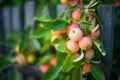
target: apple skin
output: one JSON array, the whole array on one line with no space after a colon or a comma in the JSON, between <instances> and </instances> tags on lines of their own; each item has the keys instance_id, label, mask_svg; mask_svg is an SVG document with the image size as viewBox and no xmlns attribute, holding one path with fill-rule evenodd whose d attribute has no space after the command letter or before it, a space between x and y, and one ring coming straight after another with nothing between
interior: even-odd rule
<instances>
[{"instance_id":1,"label":"apple skin","mask_svg":"<svg viewBox=\"0 0 120 80\"><path fill-rule=\"evenodd\" d=\"M70 37L68 38L74 41L79 41L83 36L83 31L81 29L77 28L72 28L74 29L71 29L68 36Z\"/></svg>"},{"instance_id":2,"label":"apple skin","mask_svg":"<svg viewBox=\"0 0 120 80\"><path fill-rule=\"evenodd\" d=\"M30 54L26 56L27 63L29 64L33 64L35 62L36 58L36 56L32 54Z\"/></svg>"},{"instance_id":3,"label":"apple skin","mask_svg":"<svg viewBox=\"0 0 120 80\"><path fill-rule=\"evenodd\" d=\"M91 68L91 64L88 63L84 64L84 65L82 69L83 72L85 73L89 73Z\"/></svg>"},{"instance_id":4,"label":"apple skin","mask_svg":"<svg viewBox=\"0 0 120 80\"><path fill-rule=\"evenodd\" d=\"M70 0L70 4L71 6L76 5L78 5L76 4L80 1L78 0Z\"/></svg>"},{"instance_id":5,"label":"apple skin","mask_svg":"<svg viewBox=\"0 0 120 80\"><path fill-rule=\"evenodd\" d=\"M73 23L73 24L68 25L66 29L67 35L69 35L70 30L74 28L80 28L80 26L76 24Z\"/></svg>"},{"instance_id":6,"label":"apple skin","mask_svg":"<svg viewBox=\"0 0 120 80\"><path fill-rule=\"evenodd\" d=\"M60 0L60 2L64 5L68 5L69 4L69 0Z\"/></svg>"},{"instance_id":7,"label":"apple skin","mask_svg":"<svg viewBox=\"0 0 120 80\"><path fill-rule=\"evenodd\" d=\"M49 64L45 63L47 64L42 64L40 67L40 71L44 73L48 71L49 67Z\"/></svg>"},{"instance_id":8,"label":"apple skin","mask_svg":"<svg viewBox=\"0 0 120 80\"><path fill-rule=\"evenodd\" d=\"M18 53L20 54L17 54L16 59L17 63L22 65L26 65L26 59L25 55L22 54L22 53Z\"/></svg>"},{"instance_id":9,"label":"apple skin","mask_svg":"<svg viewBox=\"0 0 120 80\"><path fill-rule=\"evenodd\" d=\"M84 37L79 41L79 45L80 49L84 50L88 50L92 47L93 43L91 38L86 36Z\"/></svg>"},{"instance_id":10,"label":"apple skin","mask_svg":"<svg viewBox=\"0 0 120 80\"><path fill-rule=\"evenodd\" d=\"M68 40L66 44L66 48L73 53L74 53L78 52L79 48L79 46L77 42L70 40Z\"/></svg>"},{"instance_id":11,"label":"apple skin","mask_svg":"<svg viewBox=\"0 0 120 80\"><path fill-rule=\"evenodd\" d=\"M50 61L50 63L52 66L56 66L56 58L52 58Z\"/></svg>"},{"instance_id":12,"label":"apple skin","mask_svg":"<svg viewBox=\"0 0 120 80\"><path fill-rule=\"evenodd\" d=\"M90 49L85 52L85 57L87 60L91 60L93 58L94 54L94 50L92 49Z\"/></svg>"},{"instance_id":13,"label":"apple skin","mask_svg":"<svg viewBox=\"0 0 120 80\"><path fill-rule=\"evenodd\" d=\"M76 21L79 21L80 19L80 18L82 11L79 9L75 9L72 13L72 19Z\"/></svg>"}]
</instances>

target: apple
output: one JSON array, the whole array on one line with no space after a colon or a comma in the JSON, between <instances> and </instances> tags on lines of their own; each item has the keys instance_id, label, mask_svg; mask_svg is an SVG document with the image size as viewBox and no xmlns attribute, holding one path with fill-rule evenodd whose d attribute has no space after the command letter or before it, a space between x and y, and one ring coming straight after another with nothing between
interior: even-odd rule
<instances>
[{"instance_id":1,"label":"apple","mask_svg":"<svg viewBox=\"0 0 120 80\"><path fill-rule=\"evenodd\" d=\"M72 40L68 40L66 44L66 48L73 53L74 53L78 52L79 48L79 47L78 43Z\"/></svg>"},{"instance_id":2,"label":"apple","mask_svg":"<svg viewBox=\"0 0 120 80\"><path fill-rule=\"evenodd\" d=\"M79 21L80 19L80 18L82 11L79 9L75 9L72 13L72 19L76 21Z\"/></svg>"},{"instance_id":3,"label":"apple","mask_svg":"<svg viewBox=\"0 0 120 80\"><path fill-rule=\"evenodd\" d=\"M60 2L64 5L68 5L69 4L69 0L60 0Z\"/></svg>"},{"instance_id":4,"label":"apple","mask_svg":"<svg viewBox=\"0 0 120 80\"><path fill-rule=\"evenodd\" d=\"M35 55L31 54L30 54L26 56L27 63L32 64L34 63L36 59Z\"/></svg>"},{"instance_id":5,"label":"apple","mask_svg":"<svg viewBox=\"0 0 120 80\"><path fill-rule=\"evenodd\" d=\"M56 65L56 58L52 58L50 61L50 64L54 66Z\"/></svg>"},{"instance_id":6,"label":"apple","mask_svg":"<svg viewBox=\"0 0 120 80\"><path fill-rule=\"evenodd\" d=\"M21 54L23 53L20 54L21 53L17 54L16 59L17 63L20 64L25 65L26 63L26 59L25 55Z\"/></svg>"},{"instance_id":7,"label":"apple","mask_svg":"<svg viewBox=\"0 0 120 80\"><path fill-rule=\"evenodd\" d=\"M83 33L81 29L79 28L72 28L70 31L68 36L70 37L68 38L74 41L78 41L83 37Z\"/></svg>"},{"instance_id":8,"label":"apple","mask_svg":"<svg viewBox=\"0 0 120 80\"><path fill-rule=\"evenodd\" d=\"M90 49L85 52L85 57L87 60L91 60L93 58L94 54L94 50L92 49Z\"/></svg>"},{"instance_id":9,"label":"apple","mask_svg":"<svg viewBox=\"0 0 120 80\"><path fill-rule=\"evenodd\" d=\"M90 72L90 70L91 64L88 63L84 64L84 65L82 69L82 71L86 73Z\"/></svg>"},{"instance_id":10,"label":"apple","mask_svg":"<svg viewBox=\"0 0 120 80\"><path fill-rule=\"evenodd\" d=\"M85 50L89 50L92 46L93 43L91 38L89 37L84 37L79 41L79 45L80 49Z\"/></svg>"},{"instance_id":11,"label":"apple","mask_svg":"<svg viewBox=\"0 0 120 80\"><path fill-rule=\"evenodd\" d=\"M73 23L73 24L68 25L66 31L67 31L67 35L68 35L71 29L76 28L80 28L80 26L76 24Z\"/></svg>"},{"instance_id":12,"label":"apple","mask_svg":"<svg viewBox=\"0 0 120 80\"><path fill-rule=\"evenodd\" d=\"M45 63L47 64L42 64L40 67L40 71L44 73L48 71L49 67L49 64Z\"/></svg>"}]
</instances>

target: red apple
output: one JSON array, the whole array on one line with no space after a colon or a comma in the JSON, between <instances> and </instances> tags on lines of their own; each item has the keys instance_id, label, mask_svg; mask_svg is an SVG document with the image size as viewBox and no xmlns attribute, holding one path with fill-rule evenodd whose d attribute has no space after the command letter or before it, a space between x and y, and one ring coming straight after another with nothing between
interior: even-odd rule
<instances>
[{"instance_id":1,"label":"red apple","mask_svg":"<svg viewBox=\"0 0 120 80\"><path fill-rule=\"evenodd\" d=\"M67 49L73 53L75 53L79 50L79 46L77 42L70 40L68 42L67 40L66 47Z\"/></svg>"},{"instance_id":2,"label":"red apple","mask_svg":"<svg viewBox=\"0 0 120 80\"><path fill-rule=\"evenodd\" d=\"M72 19L78 21L80 20L80 16L82 12L80 9L75 9L72 13Z\"/></svg>"},{"instance_id":3,"label":"red apple","mask_svg":"<svg viewBox=\"0 0 120 80\"><path fill-rule=\"evenodd\" d=\"M69 26L68 24L66 31L67 31L67 35L68 35L71 29L76 28L80 28L80 26L76 24L70 24Z\"/></svg>"},{"instance_id":4,"label":"red apple","mask_svg":"<svg viewBox=\"0 0 120 80\"><path fill-rule=\"evenodd\" d=\"M56 58L52 58L50 61L50 64L54 66L56 65Z\"/></svg>"},{"instance_id":5,"label":"red apple","mask_svg":"<svg viewBox=\"0 0 120 80\"><path fill-rule=\"evenodd\" d=\"M60 2L64 5L68 5L69 4L69 0L60 0Z\"/></svg>"},{"instance_id":6,"label":"red apple","mask_svg":"<svg viewBox=\"0 0 120 80\"><path fill-rule=\"evenodd\" d=\"M45 73L46 72L48 71L49 65L50 64L42 64L40 67L41 72Z\"/></svg>"},{"instance_id":7,"label":"red apple","mask_svg":"<svg viewBox=\"0 0 120 80\"><path fill-rule=\"evenodd\" d=\"M68 38L74 41L78 41L83 37L83 33L81 29L77 28L72 28L70 31L68 36L70 37Z\"/></svg>"},{"instance_id":8,"label":"red apple","mask_svg":"<svg viewBox=\"0 0 120 80\"><path fill-rule=\"evenodd\" d=\"M79 45L80 49L85 50L89 50L92 46L93 43L91 38L87 37L83 37L79 42Z\"/></svg>"},{"instance_id":9,"label":"red apple","mask_svg":"<svg viewBox=\"0 0 120 80\"><path fill-rule=\"evenodd\" d=\"M86 65L85 63L82 69L82 71L86 73L90 72L90 70L91 64L87 63Z\"/></svg>"}]
</instances>

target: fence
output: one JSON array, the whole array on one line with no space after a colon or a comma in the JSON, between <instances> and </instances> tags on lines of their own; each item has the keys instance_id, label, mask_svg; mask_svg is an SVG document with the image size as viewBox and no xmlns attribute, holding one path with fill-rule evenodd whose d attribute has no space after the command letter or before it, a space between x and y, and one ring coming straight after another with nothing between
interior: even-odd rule
<instances>
[{"instance_id":1,"label":"fence","mask_svg":"<svg viewBox=\"0 0 120 80\"><path fill-rule=\"evenodd\" d=\"M1 19L0 21L2 28L1 26L0 33L0 39L3 38L5 38L8 33L12 30L22 30L27 27L27 26L31 24L32 25L34 25L34 21L33 18L35 14L35 2L31 1L30 2L26 2L23 8L19 7L7 7L3 8L0 12ZM98 14L100 18L103 22L103 24L104 28L101 31L100 39L102 40L105 46L105 48L107 52L107 54L104 59L104 64L105 64L104 66L106 78L106 80L110 80L110 78L112 70L112 63L113 47L113 33L114 29L113 31L114 21L114 10L113 6L109 5L104 5L100 6L97 10ZM36 67L23 68L19 66L18 65L18 70L22 73L24 73L25 76L28 76L25 80L31 80L40 79L38 78L42 75L41 74L36 68ZM58 16L68 7L59 5L58 7L57 5ZM20 80L24 80L23 78L23 74L22 77ZM2 47L0 51L3 51L4 47L3 49ZM30 77L33 76L33 79Z\"/></svg>"}]
</instances>

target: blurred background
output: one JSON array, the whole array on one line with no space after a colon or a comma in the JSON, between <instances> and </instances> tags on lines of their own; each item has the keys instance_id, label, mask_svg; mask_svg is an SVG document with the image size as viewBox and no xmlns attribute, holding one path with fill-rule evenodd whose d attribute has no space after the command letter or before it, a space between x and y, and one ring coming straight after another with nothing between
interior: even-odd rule
<instances>
[{"instance_id":1,"label":"blurred background","mask_svg":"<svg viewBox=\"0 0 120 80\"><path fill-rule=\"evenodd\" d=\"M40 80L43 72L44 73L47 69L47 66L52 65L50 66L54 66L56 62L56 60L55 56L56 52L48 41L51 35L49 35L44 39L35 39L31 38L31 36L36 28L38 24L39 23L34 20L35 16L40 16L40 14L43 14L51 16L52 18L56 18L57 16L57 7L60 3L60 1L58 0L0 0L0 80ZM115 13L114 18L115 23L114 28L114 39L113 54L112 67L112 71L111 80L120 80L120 51L119 53L120 47L120 0L102 0L103 4L106 5L110 5L114 6ZM83 1L87 4L90 0L85 0Z\"/></svg>"}]
</instances>

